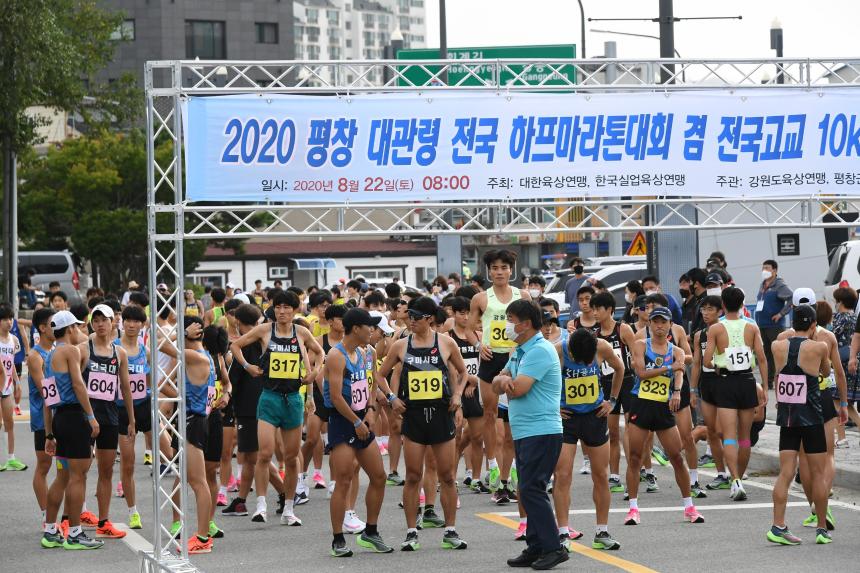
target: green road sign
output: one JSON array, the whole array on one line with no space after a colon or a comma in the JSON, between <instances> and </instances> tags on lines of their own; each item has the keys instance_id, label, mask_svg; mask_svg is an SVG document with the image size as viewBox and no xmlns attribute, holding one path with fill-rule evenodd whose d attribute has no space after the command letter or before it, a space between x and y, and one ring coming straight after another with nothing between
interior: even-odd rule
<instances>
[{"instance_id":1,"label":"green road sign","mask_svg":"<svg viewBox=\"0 0 860 573\"><path fill-rule=\"evenodd\" d=\"M536 60L545 59L574 59L576 55L576 46L571 45L549 45L453 48L448 50L448 57L452 60L487 59L487 60L523 58ZM565 85L569 82L576 83L576 71L573 66L532 64L534 65L512 65L501 71L499 85ZM439 66L426 66L427 70L416 67L401 70L404 78L399 80L399 85L427 85L431 78L431 73L439 73ZM453 65L448 72L448 84L453 85L475 86L483 84L462 66ZM440 59L439 49L410 49L398 51L397 59L406 60L421 60ZM496 83L496 66L490 62L477 68L471 68L472 72L486 82Z\"/></svg>"}]
</instances>

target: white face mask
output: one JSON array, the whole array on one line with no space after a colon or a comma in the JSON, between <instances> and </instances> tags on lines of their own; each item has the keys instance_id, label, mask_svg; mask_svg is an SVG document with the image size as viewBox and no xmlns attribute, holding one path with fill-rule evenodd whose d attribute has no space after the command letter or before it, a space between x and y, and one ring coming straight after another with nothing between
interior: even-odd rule
<instances>
[{"instance_id":1,"label":"white face mask","mask_svg":"<svg viewBox=\"0 0 860 573\"><path fill-rule=\"evenodd\" d=\"M515 332L516 325L510 321L506 321L505 332L506 338L510 341L514 341L517 336L516 330Z\"/></svg>"},{"instance_id":2,"label":"white face mask","mask_svg":"<svg viewBox=\"0 0 860 573\"><path fill-rule=\"evenodd\" d=\"M768 280L773 276L772 272L767 270L763 270L761 274L762 278L762 280Z\"/></svg>"},{"instance_id":3,"label":"white face mask","mask_svg":"<svg viewBox=\"0 0 860 573\"><path fill-rule=\"evenodd\" d=\"M531 297L535 299L539 297L541 293L539 289L529 289L529 293Z\"/></svg>"},{"instance_id":4,"label":"white face mask","mask_svg":"<svg viewBox=\"0 0 860 573\"><path fill-rule=\"evenodd\" d=\"M720 296L721 294L721 289L718 287L714 288L711 288L707 289L706 294L709 296Z\"/></svg>"},{"instance_id":5,"label":"white face mask","mask_svg":"<svg viewBox=\"0 0 860 573\"><path fill-rule=\"evenodd\" d=\"M625 294L625 301L632 304L634 302L635 298L633 295L629 294Z\"/></svg>"},{"instance_id":6,"label":"white face mask","mask_svg":"<svg viewBox=\"0 0 860 573\"><path fill-rule=\"evenodd\" d=\"M650 295L658 293L659 292L655 289L651 289L653 290L648 290L645 292L646 296L650 296Z\"/></svg>"}]
</instances>

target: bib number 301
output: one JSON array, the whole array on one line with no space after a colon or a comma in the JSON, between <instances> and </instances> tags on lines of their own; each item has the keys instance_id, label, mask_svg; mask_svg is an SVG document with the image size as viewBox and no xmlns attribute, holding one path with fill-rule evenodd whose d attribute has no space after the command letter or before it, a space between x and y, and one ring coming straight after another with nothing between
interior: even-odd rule
<instances>
[{"instance_id":1,"label":"bib number 301","mask_svg":"<svg viewBox=\"0 0 860 573\"><path fill-rule=\"evenodd\" d=\"M565 402L569 405L573 405L592 404L596 402L599 394L598 377L595 375L577 378L569 378L565 379Z\"/></svg>"}]
</instances>

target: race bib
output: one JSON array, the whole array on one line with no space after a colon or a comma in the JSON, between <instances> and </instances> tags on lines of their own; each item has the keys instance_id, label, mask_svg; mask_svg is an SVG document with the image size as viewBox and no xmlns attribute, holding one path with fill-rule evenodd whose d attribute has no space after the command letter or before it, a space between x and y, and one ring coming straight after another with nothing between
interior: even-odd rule
<instances>
[{"instance_id":1,"label":"race bib","mask_svg":"<svg viewBox=\"0 0 860 573\"><path fill-rule=\"evenodd\" d=\"M763 309L764 304L764 300L762 299L763 300L758 300L756 305L755 310L757 312L761 312Z\"/></svg>"},{"instance_id":2,"label":"race bib","mask_svg":"<svg viewBox=\"0 0 860 573\"><path fill-rule=\"evenodd\" d=\"M592 404L596 402L599 394L599 387L598 376L594 375L590 376L565 379L565 402L569 405L573 405Z\"/></svg>"},{"instance_id":3,"label":"race bib","mask_svg":"<svg viewBox=\"0 0 860 573\"><path fill-rule=\"evenodd\" d=\"M206 411L207 416L212 412L213 406L217 400L219 394L218 390L216 386L208 386L207 392Z\"/></svg>"},{"instance_id":4,"label":"race bib","mask_svg":"<svg viewBox=\"0 0 860 573\"><path fill-rule=\"evenodd\" d=\"M12 355L8 354L0 355L0 360L1 360L6 373L5 383L3 390L3 394L7 394L11 391L13 384L14 360Z\"/></svg>"},{"instance_id":5,"label":"race bib","mask_svg":"<svg viewBox=\"0 0 860 573\"><path fill-rule=\"evenodd\" d=\"M408 379L409 398L411 401L428 400L438 400L443 397L442 388L442 373L438 370L430 371L415 371L409 372Z\"/></svg>"},{"instance_id":6,"label":"race bib","mask_svg":"<svg viewBox=\"0 0 860 573\"><path fill-rule=\"evenodd\" d=\"M666 376L657 376L653 378L642 380L640 383L638 398L648 400L659 402L668 402L670 395L669 390L670 382L670 378Z\"/></svg>"},{"instance_id":7,"label":"race bib","mask_svg":"<svg viewBox=\"0 0 860 573\"><path fill-rule=\"evenodd\" d=\"M353 411L359 411L364 410L367 406L369 398L369 384L367 379L362 379L357 381L353 381L351 385L351 391L350 406Z\"/></svg>"},{"instance_id":8,"label":"race bib","mask_svg":"<svg viewBox=\"0 0 860 573\"><path fill-rule=\"evenodd\" d=\"M495 320L490 322L490 344L491 348L512 348L516 346L516 344L508 339L506 335L506 320Z\"/></svg>"},{"instance_id":9,"label":"race bib","mask_svg":"<svg viewBox=\"0 0 860 573\"><path fill-rule=\"evenodd\" d=\"M464 360L467 374L471 376L477 376L478 372L479 364L479 358L475 357L477 358L472 358Z\"/></svg>"},{"instance_id":10,"label":"race bib","mask_svg":"<svg viewBox=\"0 0 860 573\"><path fill-rule=\"evenodd\" d=\"M129 382L131 389L131 395L133 400L142 399L146 397L146 391L147 387L146 380L147 375L144 373L136 373L134 374L129 374Z\"/></svg>"},{"instance_id":11,"label":"race bib","mask_svg":"<svg viewBox=\"0 0 860 573\"><path fill-rule=\"evenodd\" d=\"M608 376L614 374L614 370L607 361L603 361L601 365L601 375ZM619 348L613 348L613 351L617 357L623 361L621 349Z\"/></svg>"},{"instance_id":12,"label":"race bib","mask_svg":"<svg viewBox=\"0 0 860 573\"><path fill-rule=\"evenodd\" d=\"M749 347L745 346L741 346L737 347L730 347L726 348L724 353L726 357L727 368L730 372L749 370L751 367L751 352Z\"/></svg>"},{"instance_id":13,"label":"race bib","mask_svg":"<svg viewBox=\"0 0 860 573\"><path fill-rule=\"evenodd\" d=\"M805 404L807 400L807 385L806 376L801 374L785 374L779 373L776 386L776 394L777 402L788 404Z\"/></svg>"},{"instance_id":14,"label":"race bib","mask_svg":"<svg viewBox=\"0 0 860 573\"><path fill-rule=\"evenodd\" d=\"M42 381L42 387L41 394L46 405L50 407L56 405L60 402L60 398L58 388L54 377L45 377Z\"/></svg>"},{"instance_id":15,"label":"race bib","mask_svg":"<svg viewBox=\"0 0 860 573\"><path fill-rule=\"evenodd\" d=\"M114 374L90 371L87 382L87 392L90 398L107 401L111 401L115 400L117 387L117 376Z\"/></svg>"},{"instance_id":16,"label":"race bib","mask_svg":"<svg viewBox=\"0 0 860 573\"><path fill-rule=\"evenodd\" d=\"M278 352L271 352L269 358L269 378L276 379L299 379L301 375L301 364L300 355L296 353Z\"/></svg>"}]
</instances>

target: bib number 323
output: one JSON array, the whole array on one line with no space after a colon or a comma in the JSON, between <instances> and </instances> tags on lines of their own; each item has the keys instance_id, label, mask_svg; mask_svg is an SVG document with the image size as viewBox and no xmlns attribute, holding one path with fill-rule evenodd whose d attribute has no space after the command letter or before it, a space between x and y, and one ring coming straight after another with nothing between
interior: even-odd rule
<instances>
[{"instance_id":1,"label":"bib number 323","mask_svg":"<svg viewBox=\"0 0 860 573\"><path fill-rule=\"evenodd\" d=\"M641 399L649 400L659 402L668 402L669 398L669 391L670 381L669 377L663 376L657 376L653 378L647 379L641 381L638 396Z\"/></svg>"}]
</instances>

